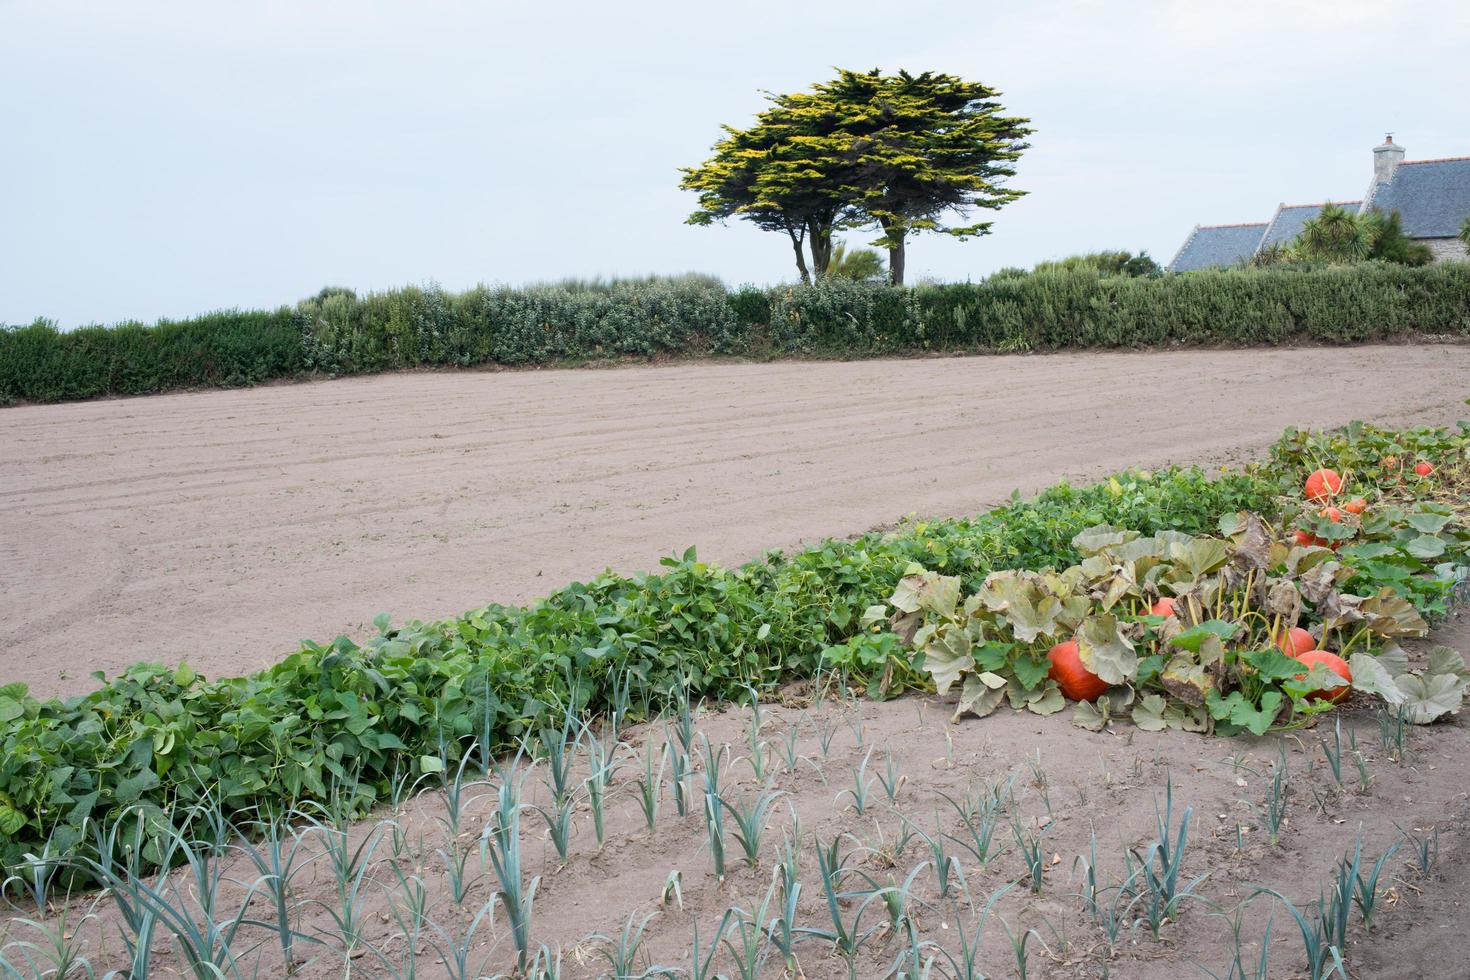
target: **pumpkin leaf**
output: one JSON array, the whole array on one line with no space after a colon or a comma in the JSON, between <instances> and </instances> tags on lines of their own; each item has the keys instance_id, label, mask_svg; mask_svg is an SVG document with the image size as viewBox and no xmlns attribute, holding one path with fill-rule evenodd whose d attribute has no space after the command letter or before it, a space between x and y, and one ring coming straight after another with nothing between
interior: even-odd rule
<instances>
[{"instance_id":1,"label":"pumpkin leaf","mask_svg":"<svg viewBox=\"0 0 1470 980\"><path fill-rule=\"evenodd\" d=\"M1426 535L1435 535L1444 528L1450 519L1449 515L1422 512L1407 515L1405 519L1410 526Z\"/></svg>"},{"instance_id":2,"label":"pumpkin leaf","mask_svg":"<svg viewBox=\"0 0 1470 980\"><path fill-rule=\"evenodd\" d=\"M937 692L941 695L946 694L951 686L966 672L974 668L975 662L970 654L971 642L969 634L962 629L949 626L932 635L924 647L924 668L934 679Z\"/></svg>"},{"instance_id":3,"label":"pumpkin leaf","mask_svg":"<svg viewBox=\"0 0 1470 980\"><path fill-rule=\"evenodd\" d=\"M983 672L965 677L958 705L951 720L957 721L966 713L979 717L985 717L994 712L1001 702L1005 694L1006 680L993 673Z\"/></svg>"},{"instance_id":4,"label":"pumpkin leaf","mask_svg":"<svg viewBox=\"0 0 1470 980\"><path fill-rule=\"evenodd\" d=\"M1428 631L1428 625L1412 604L1389 587L1383 587L1376 595L1362 600L1358 608L1369 630L1381 636L1391 637L1406 636L1424 636Z\"/></svg>"},{"instance_id":5,"label":"pumpkin leaf","mask_svg":"<svg viewBox=\"0 0 1470 980\"><path fill-rule=\"evenodd\" d=\"M1274 690L1263 691L1259 707L1247 699L1241 691L1233 691L1225 699L1212 690L1207 698L1207 707L1212 717L1218 720L1226 720L1239 727L1248 729L1257 736L1264 735L1274 721L1284 700L1282 693Z\"/></svg>"},{"instance_id":6,"label":"pumpkin leaf","mask_svg":"<svg viewBox=\"0 0 1470 980\"><path fill-rule=\"evenodd\" d=\"M1050 669L1049 661L1032 657L1028 652L1023 652L1012 661L1011 667L1016 679L1027 689L1035 689L1047 675Z\"/></svg>"},{"instance_id":7,"label":"pumpkin leaf","mask_svg":"<svg viewBox=\"0 0 1470 980\"><path fill-rule=\"evenodd\" d=\"M1134 706L1131 717L1135 725L1143 731L1155 732L1164 730L1169 726L1164 716L1168 706L1167 701L1159 694L1149 694L1144 697Z\"/></svg>"},{"instance_id":8,"label":"pumpkin leaf","mask_svg":"<svg viewBox=\"0 0 1470 980\"><path fill-rule=\"evenodd\" d=\"M1239 625L1221 620L1211 619L1181 632L1172 637L1170 641L1171 645L1198 654L1209 637L1213 637L1218 641L1227 641L1233 638L1240 629Z\"/></svg>"},{"instance_id":9,"label":"pumpkin leaf","mask_svg":"<svg viewBox=\"0 0 1470 980\"><path fill-rule=\"evenodd\" d=\"M1445 542L1436 535L1428 534L1423 534L1408 542L1404 549L1412 556L1422 559L1430 559L1442 556L1446 550Z\"/></svg>"},{"instance_id":10,"label":"pumpkin leaf","mask_svg":"<svg viewBox=\"0 0 1470 980\"><path fill-rule=\"evenodd\" d=\"M1405 697L1401 709L1407 719L1414 724L1428 724L1449 714L1457 713L1462 704L1467 682L1463 677L1448 672L1423 676L1405 675L1396 678L1396 684Z\"/></svg>"},{"instance_id":11,"label":"pumpkin leaf","mask_svg":"<svg viewBox=\"0 0 1470 980\"><path fill-rule=\"evenodd\" d=\"M1084 619L1077 633L1078 656L1083 666L1109 685L1127 684L1137 675L1138 657L1131 642L1123 635L1115 615L1101 614Z\"/></svg>"},{"instance_id":12,"label":"pumpkin leaf","mask_svg":"<svg viewBox=\"0 0 1470 980\"><path fill-rule=\"evenodd\" d=\"M1298 660L1285 654L1277 648L1270 648L1246 652L1241 655L1242 660L1256 670L1261 679L1270 681L1292 679L1303 673L1303 664Z\"/></svg>"},{"instance_id":13,"label":"pumpkin leaf","mask_svg":"<svg viewBox=\"0 0 1470 980\"><path fill-rule=\"evenodd\" d=\"M1203 665L1199 664L1184 656L1179 656L1170 661L1160 676L1161 683L1170 694L1188 704L1197 706L1204 704L1207 694L1215 688L1214 679Z\"/></svg>"},{"instance_id":14,"label":"pumpkin leaf","mask_svg":"<svg viewBox=\"0 0 1470 980\"><path fill-rule=\"evenodd\" d=\"M1053 714L1061 710L1065 705L1066 701L1055 682L1049 682L1041 695L1026 702L1026 708L1033 713L1044 716Z\"/></svg>"},{"instance_id":15,"label":"pumpkin leaf","mask_svg":"<svg viewBox=\"0 0 1470 980\"><path fill-rule=\"evenodd\" d=\"M1467 669L1464 657L1458 651L1443 645L1437 645L1429 651L1426 675L1452 674L1464 678L1470 678L1470 673Z\"/></svg>"},{"instance_id":16,"label":"pumpkin leaf","mask_svg":"<svg viewBox=\"0 0 1470 980\"><path fill-rule=\"evenodd\" d=\"M1098 525L1084 530L1073 537L1071 541L1072 546L1081 556L1089 556L1097 554L1107 548L1119 545L1139 537L1141 532L1115 528L1109 525Z\"/></svg>"},{"instance_id":17,"label":"pumpkin leaf","mask_svg":"<svg viewBox=\"0 0 1470 980\"><path fill-rule=\"evenodd\" d=\"M1378 696L1391 705L1401 705L1406 697L1395 681L1394 676L1385 664L1377 657L1361 651L1353 654L1348 661L1354 689Z\"/></svg>"},{"instance_id":18,"label":"pumpkin leaf","mask_svg":"<svg viewBox=\"0 0 1470 980\"><path fill-rule=\"evenodd\" d=\"M1108 722L1108 718L1096 703L1084 701L1076 703L1072 717L1072 724L1090 731L1099 732L1105 728Z\"/></svg>"}]
</instances>

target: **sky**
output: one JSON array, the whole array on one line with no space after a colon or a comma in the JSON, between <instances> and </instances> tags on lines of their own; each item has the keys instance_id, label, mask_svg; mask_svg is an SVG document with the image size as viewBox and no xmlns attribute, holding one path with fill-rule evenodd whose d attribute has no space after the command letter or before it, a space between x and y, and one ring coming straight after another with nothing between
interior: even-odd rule
<instances>
[{"instance_id":1,"label":"sky","mask_svg":"<svg viewBox=\"0 0 1470 980\"><path fill-rule=\"evenodd\" d=\"M290 304L330 283L364 291L435 282L449 289L583 277L706 271L732 284L781 282L796 276L788 241L739 223L707 229L684 225L695 197L678 189L679 169L705 160L722 124L746 125L763 106L762 91L799 91L843 68L950 72L998 88L1007 111L1030 118L1036 131L1011 185L1029 193L997 214L991 235L963 242L931 235L910 240L909 279L977 280L995 269L1106 248L1145 250L1166 263L1195 223L1267 221L1277 204L1360 197L1371 177L1371 149L1391 130L1411 160L1470 154L1470 5L1460 0L1176 0L769 3L298 2L0 0L0 324L48 317L65 326Z\"/></svg>"}]
</instances>

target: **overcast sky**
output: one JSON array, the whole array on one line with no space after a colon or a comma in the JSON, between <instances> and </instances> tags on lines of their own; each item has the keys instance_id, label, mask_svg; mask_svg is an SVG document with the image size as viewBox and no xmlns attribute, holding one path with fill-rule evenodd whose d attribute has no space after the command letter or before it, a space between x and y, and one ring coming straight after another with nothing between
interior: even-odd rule
<instances>
[{"instance_id":1,"label":"overcast sky","mask_svg":"<svg viewBox=\"0 0 1470 980\"><path fill-rule=\"evenodd\" d=\"M1144 249L1166 262L1194 224L1267 220L1276 204L1361 196L1371 173L1371 148L1391 129L1413 159L1470 154L1470 5L1461 0L1179 0L1175 2L725 3L274 2L0 0L0 323L51 317L67 325L291 303L329 283L363 290L434 281L448 288L583 276L706 271L733 283L789 280L795 272L785 238L744 227L686 227L693 196L677 190L678 167L702 161L724 122L743 125L763 106L760 90L797 91L843 67L947 71L1000 88L1006 109L1031 118L1037 131L1013 184L1030 195L1000 212L991 235L964 243L924 236L910 244L909 278L976 279L997 268L1101 248Z\"/></svg>"}]
</instances>

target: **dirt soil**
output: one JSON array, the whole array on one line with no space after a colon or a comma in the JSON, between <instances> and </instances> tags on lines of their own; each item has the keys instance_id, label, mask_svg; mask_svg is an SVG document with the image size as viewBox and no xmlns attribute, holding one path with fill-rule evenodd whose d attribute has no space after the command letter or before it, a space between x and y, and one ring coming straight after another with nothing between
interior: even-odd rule
<instances>
[{"instance_id":1,"label":"dirt soil","mask_svg":"<svg viewBox=\"0 0 1470 980\"><path fill-rule=\"evenodd\" d=\"M765 957L754 977L885 978L904 945L880 898L867 906L850 895L893 883L907 887L906 911L919 939L959 956L960 930L981 949L976 965L985 977L1019 976L1010 936L1027 938L1026 976L1034 978L1298 978L1306 975L1301 932L1273 889L1307 913L1361 840L1364 878L1385 851L1370 933L1353 909L1345 953L1347 977L1429 980L1463 979L1470 834L1470 730L1465 717L1408 732L1400 746L1384 735L1375 706L1359 694L1340 711L1341 778L1334 776L1326 749L1339 740L1331 725L1260 738L1210 739L1180 732L1142 733L1126 723L1099 734L1071 726L1068 711L1045 718L1007 710L953 724L944 699L914 696L883 704L815 692L806 684L763 706L758 732L749 706L695 711L688 813L678 813L666 768L653 829L646 822L637 783L677 732L661 723L625 728L613 756L620 764L606 803L605 842L599 846L585 790L576 790L567 860L560 860L536 806L552 809L545 760L486 776L469 768L454 812L442 788L411 795L349 831L349 850L362 849L364 873L340 896L317 830L307 829L290 883L293 927L320 943L297 940L302 978L405 976L408 964L407 898L421 883L430 921L413 948L420 978L499 976L515 964L506 915L480 916L498 885L480 850L505 773L520 774L523 880L537 878L530 944L561 951L562 977L689 976L695 928L719 975L735 978L741 932L715 950L713 940L728 909L743 910L747 924L767 900L785 841L799 839L797 929L832 929L816 848L836 844L844 856L839 911L848 925L867 935L850 962L815 934L795 944L791 972L752 926L743 933ZM1172 785L1171 845L1188 818L1179 888L1201 879L1156 936L1141 918L1146 903L1120 892L1130 852L1138 862L1155 840ZM775 791L754 867L745 863L733 811L725 812L726 871L719 879L701 806L708 743L723 796L737 811ZM74 899L67 928L98 974L126 967L117 914L108 897ZM246 925L237 938L243 976L287 976L275 935L262 925ZM243 859L227 857L215 915L232 917L260 873ZM642 933L634 970L614 975L607 957L626 927ZM949 896L943 898L924 834L959 860ZM7 955L40 938L21 906L4 929ZM159 929L152 976L184 976L180 954ZM981 810L993 806L990 845L979 847L958 809ZM1470 648L1470 619L1462 615L1439 628L1433 640ZM193 881L182 867L174 873L171 901L198 914ZM1275 841L1267 806L1275 774L1284 765L1283 798ZM360 940L349 950L337 923L348 904L362 925ZM1041 885L1035 891L1021 842L1035 842L1041 858ZM258 894L248 917L270 919L268 904ZM1089 864L1101 913L1088 912ZM965 976L941 958L933 977ZM1266 972L1257 974L1268 923L1271 929ZM449 870L464 862L458 902ZM759 922L779 916L779 889ZM588 774L577 749L573 785ZM449 969L458 947L466 970ZM1230 973L1237 954L1248 973Z\"/></svg>"},{"instance_id":2,"label":"dirt soil","mask_svg":"<svg viewBox=\"0 0 1470 980\"><path fill-rule=\"evenodd\" d=\"M696 543L703 557L730 564L824 536L848 536L916 512L926 516L968 514L1065 477L1085 480L1126 466L1199 461L1227 463L1261 449L1288 424L1322 426L1360 418L1395 424L1448 423L1464 415L1470 346L1396 346L1327 349L1075 354L829 363L724 364L510 373L426 373L0 410L0 682L24 681L39 695L75 693L139 660L186 661L211 677L257 670L290 652L300 639L364 634L376 612L435 619L495 601L524 601L608 567L631 573Z\"/></svg>"}]
</instances>

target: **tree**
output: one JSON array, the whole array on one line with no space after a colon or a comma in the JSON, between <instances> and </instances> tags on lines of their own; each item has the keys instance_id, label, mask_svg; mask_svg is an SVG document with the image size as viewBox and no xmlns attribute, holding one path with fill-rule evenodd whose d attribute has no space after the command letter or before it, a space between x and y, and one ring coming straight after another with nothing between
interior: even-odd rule
<instances>
[{"instance_id":1,"label":"tree","mask_svg":"<svg viewBox=\"0 0 1470 980\"><path fill-rule=\"evenodd\" d=\"M840 69L836 80L790 96L765 93L770 105L747 130L726 126L712 157L700 166L682 169L681 187L699 193L699 207L686 221L700 226L738 218L789 236L803 282L827 274L834 230L877 223L883 235L875 244L888 248L891 281L902 284L907 236L929 230L962 238L988 233L991 221L945 227L940 221L950 213L966 217L975 209L997 209L1024 193L1003 186L1025 145L1029 119L1002 116L996 90L941 73L883 75L876 69L865 74ZM802 244L811 251L810 275Z\"/></svg>"},{"instance_id":2,"label":"tree","mask_svg":"<svg viewBox=\"0 0 1470 980\"><path fill-rule=\"evenodd\" d=\"M1003 115L996 89L941 73L883 75L876 69L864 74L842 69L834 82L816 85L816 92L830 100L839 118L836 133L842 162L834 169L846 177L846 195L860 210L861 217L877 223L883 234L874 244L888 248L891 282L903 284L908 235L928 231L964 238L986 234L993 222L987 221L950 226L940 223L948 213L967 220L975 209L996 210L1025 193L1002 185L1016 173L1013 165L1027 147L1028 119Z\"/></svg>"},{"instance_id":3,"label":"tree","mask_svg":"<svg viewBox=\"0 0 1470 980\"><path fill-rule=\"evenodd\" d=\"M1328 202L1316 216L1306 221L1293 246L1293 251L1299 260L1318 261L1336 264L1352 263L1366 260L1372 251L1374 235L1373 230L1355 214Z\"/></svg>"},{"instance_id":4,"label":"tree","mask_svg":"<svg viewBox=\"0 0 1470 980\"><path fill-rule=\"evenodd\" d=\"M848 251L842 242L834 246L826 273L828 278L844 278L863 281L870 281L884 278L886 272L882 256L876 250L860 248Z\"/></svg>"},{"instance_id":5,"label":"tree","mask_svg":"<svg viewBox=\"0 0 1470 980\"><path fill-rule=\"evenodd\" d=\"M1305 223L1300 234L1288 249L1287 256L1294 261L1318 261L1336 264L1348 264L1370 260L1376 260L1412 266L1427 265L1434 257L1427 245L1409 238L1403 233L1401 217L1397 211L1387 213L1375 210L1365 214L1358 214L1329 203L1324 205L1319 214Z\"/></svg>"},{"instance_id":6,"label":"tree","mask_svg":"<svg viewBox=\"0 0 1470 980\"><path fill-rule=\"evenodd\" d=\"M834 135L836 119L825 102L811 94L783 95L765 94L772 107L758 114L756 124L746 129L723 126L726 136L714 145L714 155L698 167L682 168L681 188L699 193L699 207L687 220L687 224L707 225L733 218L748 220L763 230L785 232L791 243L802 282L811 281L802 246L810 247L813 271L818 278L825 275L831 252L831 236L840 219L853 210L844 196Z\"/></svg>"},{"instance_id":7,"label":"tree","mask_svg":"<svg viewBox=\"0 0 1470 980\"><path fill-rule=\"evenodd\" d=\"M1470 216L1467 216L1462 224L1458 237L1465 246L1468 252L1470 252Z\"/></svg>"},{"instance_id":8,"label":"tree","mask_svg":"<svg viewBox=\"0 0 1470 980\"><path fill-rule=\"evenodd\" d=\"M1407 237L1403 231L1400 213L1396 211L1385 213L1376 210L1360 218L1368 225L1374 240L1368 258L1410 266L1422 266L1433 262L1433 254L1430 248L1422 242L1417 242Z\"/></svg>"}]
</instances>

